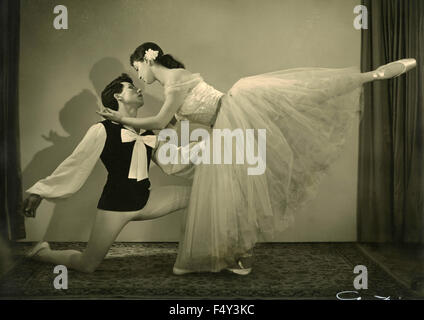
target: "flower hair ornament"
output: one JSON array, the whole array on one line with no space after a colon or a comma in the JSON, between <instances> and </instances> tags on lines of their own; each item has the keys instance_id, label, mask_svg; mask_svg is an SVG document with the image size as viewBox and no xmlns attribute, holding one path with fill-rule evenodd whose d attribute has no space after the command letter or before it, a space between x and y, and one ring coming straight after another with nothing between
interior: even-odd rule
<instances>
[{"instance_id":1,"label":"flower hair ornament","mask_svg":"<svg viewBox=\"0 0 424 320\"><path fill-rule=\"evenodd\" d=\"M158 57L159 51L151 50L153 49L149 49L145 51L144 59L147 61L153 61Z\"/></svg>"}]
</instances>

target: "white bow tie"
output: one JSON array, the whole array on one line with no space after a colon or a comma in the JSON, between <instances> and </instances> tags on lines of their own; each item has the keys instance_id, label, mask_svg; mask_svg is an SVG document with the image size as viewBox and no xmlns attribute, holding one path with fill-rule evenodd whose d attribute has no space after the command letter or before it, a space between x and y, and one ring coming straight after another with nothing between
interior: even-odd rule
<instances>
[{"instance_id":1,"label":"white bow tie","mask_svg":"<svg viewBox=\"0 0 424 320\"><path fill-rule=\"evenodd\" d=\"M146 149L145 144L155 149L156 143L156 135L148 135L142 136L130 130L126 129L121 129L121 139L122 143L126 143L136 141L134 145L131 161L128 177L130 179L136 179L139 181L148 178L147 153Z\"/></svg>"}]
</instances>

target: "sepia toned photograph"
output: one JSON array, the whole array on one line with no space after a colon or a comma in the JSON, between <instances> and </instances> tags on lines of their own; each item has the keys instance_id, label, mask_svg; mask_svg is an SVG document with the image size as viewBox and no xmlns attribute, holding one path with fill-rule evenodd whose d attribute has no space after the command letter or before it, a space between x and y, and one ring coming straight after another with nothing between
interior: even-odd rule
<instances>
[{"instance_id":1,"label":"sepia toned photograph","mask_svg":"<svg viewBox=\"0 0 424 320\"><path fill-rule=\"evenodd\" d=\"M260 303L293 300L387 300L424 300L424 0L1 0L1 126L0 300L143 300L167 302L161 310L164 318L261 317Z\"/></svg>"}]
</instances>

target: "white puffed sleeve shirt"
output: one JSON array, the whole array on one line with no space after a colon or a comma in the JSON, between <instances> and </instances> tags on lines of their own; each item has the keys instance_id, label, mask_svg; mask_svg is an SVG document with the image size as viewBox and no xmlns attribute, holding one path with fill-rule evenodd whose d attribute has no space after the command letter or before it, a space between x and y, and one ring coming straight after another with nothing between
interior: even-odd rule
<instances>
[{"instance_id":1,"label":"white puffed sleeve shirt","mask_svg":"<svg viewBox=\"0 0 424 320\"><path fill-rule=\"evenodd\" d=\"M44 198L66 198L77 192L83 185L91 173L94 167L101 155L106 141L107 135L103 124L98 123L91 126L82 140L69 157L64 160L53 172L52 174L36 183L30 188L26 192L33 194L37 194ZM170 164L162 165L154 154L152 159L165 173L184 177L191 178L193 173L193 164ZM133 156L130 167L129 178L137 178L133 172L145 172L139 167L147 167L147 158L145 152L133 152ZM128 137L135 133L138 135L134 129L125 126L121 129L132 133L122 132L121 137L125 142L129 142ZM144 142L156 149L158 145L157 139L152 140L150 135ZM178 153L187 153L192 144L178 148Z\"/></svg>"}]
</instances>

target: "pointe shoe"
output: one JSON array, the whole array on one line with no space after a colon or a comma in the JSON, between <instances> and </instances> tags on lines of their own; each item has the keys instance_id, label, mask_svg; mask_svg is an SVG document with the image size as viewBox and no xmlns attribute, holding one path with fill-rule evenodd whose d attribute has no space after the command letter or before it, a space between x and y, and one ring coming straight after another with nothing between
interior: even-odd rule
<instances>
[{"instance_id":1,"label":"pointe shoe","mask_svg":"<svg viewBox=\"0 0 424 320\"><path fill-rule=\"evenodd\" d=\"M45 242L41 241L37 243L26 255L27 258L31 258L37 255L41 250L46 249L50 249L48 242Z\"/></svg>"},{"instance_id":2,"label":"pointe shoe","mask_svg":"<svg viewBox=\"0 0 424 320\"><path fill-rule=\"evenodd\" d=\"M417 64L415 59L411 58L409 59L403 59L392 62L385 65L381 66L374 71L373 77L376 79L381 79L379 80L394 78L398 77L403 74L412 69L416 67ZM402 70L399 74L392 76L387 76L384 69L388 67L398 63L402 65Z\"/></svg>"},{"instance_id":3,"label":"pointe shoe","mask_svg":"<svg viewBox=\"0 0 424 320\"><path fill-rule=\"evenodd\" d=\"M182 275L190 273L192 273L194 272L189 270L176 268L174 266L173 271L173 273L176 275Z\"/></svg>"},{"instance_id":4,"label":"pointe shoe","mask_svg":"<svg viewBox=\"0 0 424 320\"><path fill-rule=\"evenodd\" d=\"M239 262L238 260L238 264L240 268L226 268L226 270L233 273L238 275L242 275L242 276L250 274L252 270L252 268L245 268L240 260Z\"/></svg>"}]
</instances>

